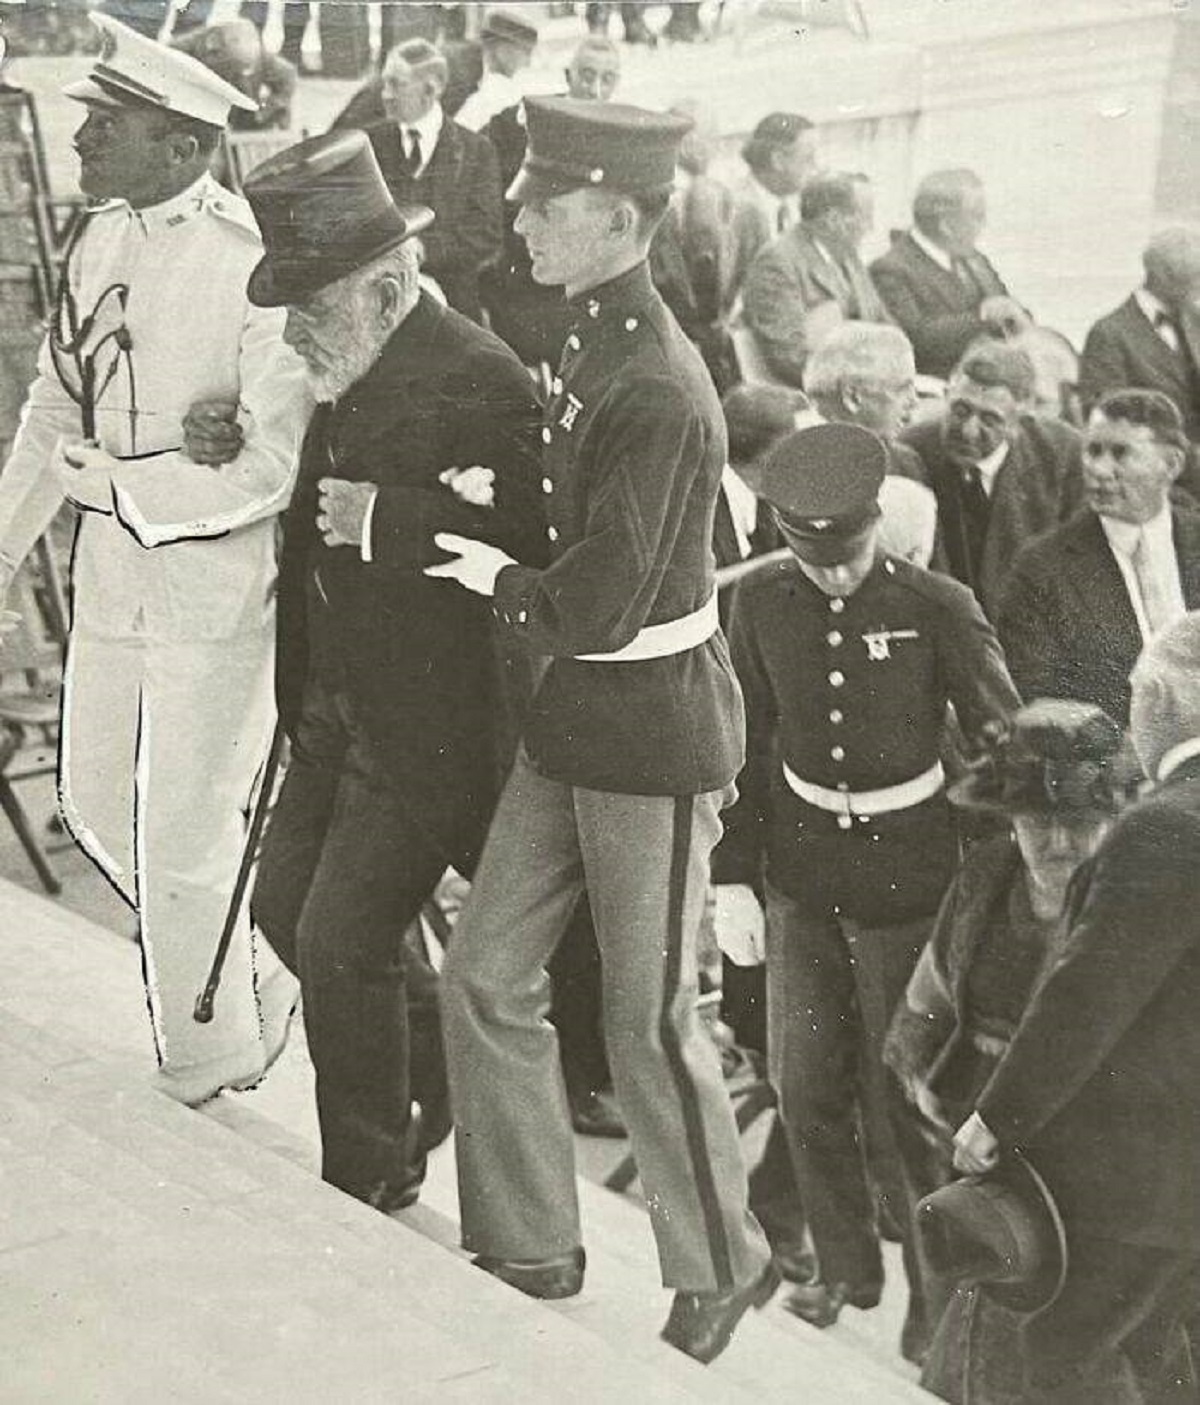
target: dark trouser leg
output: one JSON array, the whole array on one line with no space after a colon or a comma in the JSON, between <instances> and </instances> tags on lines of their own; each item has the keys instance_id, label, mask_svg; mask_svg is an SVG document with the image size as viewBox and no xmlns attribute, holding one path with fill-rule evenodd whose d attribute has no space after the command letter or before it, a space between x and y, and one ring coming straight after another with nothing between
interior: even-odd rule
<instances>
[{"instance_id":1,"label":"dark trouser leg","mask_svg":"<svg viewBox=\"0 0 1200 1405\"><path fill-rule=\"evenodd\" d=\"M767 907L768 1059L823 1280L870 1292L883 1283L883 1268L875 1225L875 1212L858 1131L858 1080L862 1037L850 951L837 918L808 917L791 898L768 888Z\"/></svg>"},{"instance_id":2,"label":"dark trouser leg","mask_svg":"<svg viewBox=\"0 0 1200 1405\"><path fill-rule=\"evenodd\" d=\"M334 701L322 690L309 687L293 757L265 843L252 908L271 946L301 975L306 1035L317 1078L317 1100L322 1132L324 1179L358 1194L381 1181L403 1184L409 1172L409 1043L402 935L433 889L446 864L389 793L379 787L377 770L352 740Z\"/></svg>"},{"instance_id":3,"label":"dark trouser leg","mask_svg":"<svg viewBox=\"0 0 1200 1405\"><path fill-rule=\"evenodd\" d=\"M603 1034L600 956L589 904L585 897L578 905L550 962L551 1002L549 1017L558 1034L563 1073L569 1096L574 1099L611 1088L611 1078Z\"/></svg>"},{"instance_id":4,"label":"dark trouser leg","mask_svg":"<svg viewBox=\"0 0 1200 1405\"><path fill-rule=\"evenodd\" d=\"M1061 1295L1046 1311L1026 1321L1022 1332L1030 1405L1161 1405L1195 1401L1197 1391L1184 1324L1195 1311L1200 1257L1072 1234L1068 1224L1068 1276Z\"/></svg>"},{"instance_id":5,"label":"dark trouser leg","mask_svg":"<svg viewBox=\"0 0 1200 1405\"><path fill-rule=\"evenodd\" d=\"M947 1179L949 1168L938 1166L942 1156L925 1135L923 1119L882 1062L882 1047L890 1021L932 928L932 917L925 917L887 928L869 928L847 921L842 924L850 953L863 1041L860 1053L859 1077L870 1177L901 1233L906 1274L911 1292L901 1346L907 1358L917 1361L928 1347L929 1338L948 1300L950 1285L936 1282L924 1268L913 1218L917 1200Z\"/></svg>"},{"instance_id":6,"label":"dark trouser leg","mask_svg":"<svg viewBox=\"0 0 1200 1405\"><path fill-rule=\"evenodd\" d=\"M309 20L309 5L292 0L285 0L282 23L283 27L283 35L280 53L282 57L299 68L302 60L302 43Z\"/></svg>"}]
</instances>

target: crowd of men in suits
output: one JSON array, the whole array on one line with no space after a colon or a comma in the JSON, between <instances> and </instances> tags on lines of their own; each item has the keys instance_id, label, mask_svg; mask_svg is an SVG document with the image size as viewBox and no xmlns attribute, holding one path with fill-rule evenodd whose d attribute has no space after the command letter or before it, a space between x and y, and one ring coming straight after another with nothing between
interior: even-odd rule
<instances>
[{"instance_id":1,"label":"crowd of men in suits","mask_svg":"<svg viewBox=\"0 0 1200 1405\"><path fill-rule=\"evenodd\" d=\"M954 1284L921 1233L923 1207L957 1170L986 1179L1028 1153L1071 1207L1077 1157L1121 1206L1141 1196L1156 1212L1071 1224L1056 1315L1019 1326L1031 1365L1021 1401L1197 1399L1186 1328L1197 1318L1200 1206L1183 1147L1199 1117L1200 1053L1180 1017L1200 974L1193 845L1198 737L1200 235L1171 228L1147 245L1144 284L1089 332L1074 385L1046 392L1041 330L978 247L987 216L983 184L967 169L932 172L915 189L911 223L869 267L859 254L873 217L868 177L821 169L818 129L797 113L768 114L745 142L741 189L714 180L703 125L614 103L620 55L603 36L584 40L565 71L566 96L515 101L538 33L524 16L497 11L484 23L484 77L454 118L446 56L426 38L403 39L333 127L259 167L240 201L211 180L217 130L256 100L190 58L102 19L106 50L75 96L88 111L77 141L85 190L101 201L73 249L38 380L0 487L0 574L4 587L64 496L81 511L62 763L67 822L140 916L162 1089L187 1104L257 1081L281 1049L299 982L316 1082L326 1181L388 1214L417 1199L428 1153L457 1121L464 1241L480 1266L533 1297L572 1296L585 1279L567 1128L632 1138L673 1303L665 1340L706 1362L786 1277L791 1312L818 1327L880 1302L885 1231L902 1241L910 1298L901 1349L918 1364L942 1350ZM1076 721L1049 723L1037 782L1053 809L1070 766L1140 764L1150 787L1096 844L1021 1016L959 1127L934 1126L920 1095L885 1068L884 1047L970 846L997 834L950 804L953 783L1042 698L1098 710L1121 747L1079 754ZM238 826L255 780L272 660L278 715L292 748L249 907L267 954L241 916L218 1019L197 1028L188 1001L237 856ZM694 1018L704 930L725 958L725 1019L764 1059L780 1115L761 1173L747 1180L716 1056ZM1112 1108L1135 1123L1125 1080L1137 1080L1180 1161L1137 1157L1135 1195L1094 1145ZM475 880L440 982L412 925L449 867ZM177 269L220 269L203 317L162 316L190 292ZM161 373L186 360L193 378L141 374L147 347ZM741 583L718 602L713 558ZM1031 1087L1061 1055L1054 1095Z\"/></svg>"}]
</instances>

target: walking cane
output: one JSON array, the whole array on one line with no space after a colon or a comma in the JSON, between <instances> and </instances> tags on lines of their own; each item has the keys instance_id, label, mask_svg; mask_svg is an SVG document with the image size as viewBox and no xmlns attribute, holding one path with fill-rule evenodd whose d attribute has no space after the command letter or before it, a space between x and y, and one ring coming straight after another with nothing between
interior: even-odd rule
<instances>
[{"instance_id":1,"label":"walking cane","mask_svg":"<svg viewBox=\"0 0 1200 1405\"><path fill-rule=\"evenodd\" d=\"M224 965L256 857L259 843L269 810L285 734L282 723L276 722L258 796L230 901L207 981L194 1006L193 1018L196 1023L206 1024L212 1021L215 996L221 980Z\"/></svg>"}]
</instances>

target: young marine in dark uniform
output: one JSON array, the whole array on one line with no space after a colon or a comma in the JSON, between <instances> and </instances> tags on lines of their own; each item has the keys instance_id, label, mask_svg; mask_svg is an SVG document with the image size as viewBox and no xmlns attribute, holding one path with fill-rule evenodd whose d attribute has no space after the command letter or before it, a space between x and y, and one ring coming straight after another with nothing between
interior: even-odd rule
<instances>
[{"instance_id":1,"label":"young marine in dark uniform","mask_svg":"<svg viewBox=\"0 0 1200 1405\"><path fill-rule=\"evenodd\" d=\"M530 99L528 156L509 197L524 205L516 225L529 244L536 279L566 285L573 321L543 428L547 520L553 560L544 571L520 566L494 547L444 534L435 540L458 558L428 570L495 598L495 616L506 635L549 662L528 717L523 746L499 809L444 971L443 1002L457 1141L463 1238L482 1266L533 1296L567 1296L580 1290L583 1273L571 1138L547 1007L547 962L582 891L589 893L602 958L606 1031L615 1084L652 1214L664 1282L678 1291L663 1336L705 1362L721 1352L747 1307L764 1303L779 1282L763 1234L747 1207L746 1176L715 1048L698 1025L696 943L720 813L743 757L742 705L717 619L710 537L726 446L721 410L703 364L652 287L644 256L666 204L684 120L613 105Z\"/></svg>"},{"instance_id":2,"label":"young marine in dark uniform","mask_svg":"<svg viewBox=\"0 0 1200 1405\"><path fill-rule=\"evenodd\" d=\"M1019 706L994 633L967 588L882 553L877 546L878 501L888 459L882 440L855 425L821 425L789 434L770 454L758 491L772 507L793 558L751 578L738 593L730 625L731 650L747 703L748 761L713 869L718 884L744 885L740 904L721 894L725 921L762 922L753 892L765 879L768 1057L819 1262L820 1281L795 1291L788 1306L819 1326L833 1321L843 1300L865 1308L878 1302L884 1273L858 1126L884 1140L872 1167L899 1165L917 1183L928 1175L918 1120L880 1062L882 1039L957 863L957 845L939 758L949 702L967 738ZM913 1299L903 1347L915 1356L924 1346L918 1275L908 1255ZM901 1221L911 1195L898 1183L880 1186ZM717 936L733 949L728 928Z\"/></svg>"}]
</instances>

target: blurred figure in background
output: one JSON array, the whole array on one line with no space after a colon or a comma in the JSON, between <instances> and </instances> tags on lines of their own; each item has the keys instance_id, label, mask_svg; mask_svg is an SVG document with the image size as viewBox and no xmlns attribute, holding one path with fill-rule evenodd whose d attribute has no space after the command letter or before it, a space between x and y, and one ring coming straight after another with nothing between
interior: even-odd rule
<instances>
[{"instance_id":1,"label":"blurred figure in background","mask_svg":"<svg viewBox=\"0 0 1200 1405\"><path fill-rule=\"evenodd\" d=\"M970 345L984 334L1006 335L1023 330L1030 322L1029 314L1009 294L997 271L977 246L986 222L986 198L982 182L973 171L961 168L937 171L922 179L913 201L913 226L906 232L894 231L890 250L871 264L871 274L892 318L904 329L913 346L919 373L946 378Z\"/></svg>"},{"instance_id":2,"label":"blurred figure in background","mask_svg":"<svg viewBox=\"0 0 1200 1405\"><path fill-rule=\"evenodd\" d=\"M1156 234L1143 253L1144 281L1120 307L1100 319L1089 331L1080 363L1079 388L1085 410L1090 410L1107 391L1129 388L1156 390L1168 396L1179 409L1187 436L1194 444L1200 440L1200 231L1174 227Z\"/></svg>"},{"instance_id":3,"label":"blurred figure in background","mask_svg":"<svg viewBox=\"0 0 1200 1405\"><path fill-rule=\"evenodd\" d=\"M864 177L845 173L820 173L807 180L800 195L800 221L758 252L748 269L742 291L743 315L772 373L786 384L801 386L806 357L833 328L845 321L887 322L889 317L858 252L873 223L873 200L869 182Z\"/></svg>"},{"instance_id":4,"label":"blurred figure in background","mask_svg":"<svg viewBox=\"0 0 1200 1405\"><path fill-rule=\"evenodd\" d=\"M951 574L972 589L990 619L998 608L1002 590L1017 551L1032 538L1066 520L1083 502L1081 442L1078 432L1062 422L1032 416L1035 369L1027 353L998 342L984 341L971 349L951 376L942 413L903 432L902 441L916 450L923 464L923 479L937 497L939 522Z\"/></svg>"},{"instance_id":5,"label":"blurred figure in background","mask_svg":"<svg viewBox=\"0 0 1200 1405\"><path fill-rule=\"evenodd\" d=\"M731 307L741 292L744 276L758 251L800 220L799 191L816 166L816 141L812 122L799 114L776 112L762 118L741 150L748 172L746 179L734 190L733 252L723 297L725 307Z\"/></svg>"},{"instance_id":6,"label":"blurred figure in background","mask_svg":"<svg viewBox=\"0 0 1200 1405\"><path fill-rule=\"evenodd\" d=\"M455 115L455 121L472 132L482 131L493 117L520 102L523 93L516 76L530 66L538 38L537 27L520 16L503 11L493 11L486 16L480 33L483 61L483 73L478 85L467 97Z\"/></svg>"},{"instance_id":7,"label":"blurred figure in background","mask_svg":"<svg viewBox=\"0 0 1200 1405\"><path fill-rule=\"evenodd\" d=\"M479 288L480 273L500 255L503 235L502 194L495 150L487 139L460 126L442 110L441 97L449 74L445 57L426 40L414 39L399 45L388 56L383 69L383 99L387 119L366 129L387 184L397 205L426 205L435 212L435 223L421 238L424 254L423 271L438 284L450 305L478 322L482 315Z\"/></svg>"},{"instance_id":8,"label":"blurred figure in background","mask_svg":"<svg viewBox=\"0 0 1200 1405\"><path fill-rule=\"evenodd\" d=\"M289 128L293 101L298 73L291 63L266 51L259 30L245 18L194 29L175 41L175 47L197 59L257 104L256 110L238 110L233 113L229 125L232 132Z\"/></svg>"}]
</instances>

